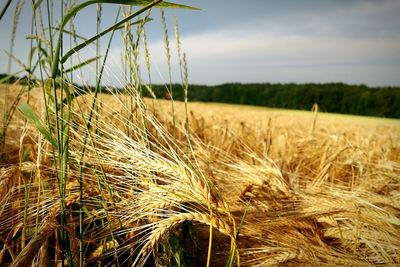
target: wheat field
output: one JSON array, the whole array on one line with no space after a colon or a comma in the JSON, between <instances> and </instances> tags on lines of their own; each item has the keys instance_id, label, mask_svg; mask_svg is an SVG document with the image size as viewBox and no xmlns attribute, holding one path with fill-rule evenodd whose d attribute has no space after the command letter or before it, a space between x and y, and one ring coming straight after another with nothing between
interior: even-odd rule
<instances>
[{"instance_id":1,"label":"wheat field","mask_svg":"<svg viewBox=\"0 0 400 267\"><path fill-rule=\"evenodd\" d=\"M103 94L97 97L99 107L92 119L93 128L88 131L85 126L93 97L89 94L76 98L72 112L65 200L60 202L58 167L52 155L51 146L34 125L17 111L9 126L0 169L0 234L2 246L0 264L13 266L77 264L82 254L85 265L98 266L226 266L398 266L400 253L400 121L394 120L320 113L316 110L308 112L205 103L189 103L187 113L183 103L174 102L174 114L171 110L171 101L150 99L129 101L132 96ZM62 208L67 216L67 231L72 262L62 262L60 220ZM39 87L21 95L20 103L28 102L39 115L46 111ZM14 85L9 96L10 104L17 97L18 87ZM83 225L84 233L79 233L79 224ZM2 84L0 94L5 91Z\"/></svg>"},{"instance_id":2,"label":"wheat field","mask_svg":"<svg viewBox=\"0 0 400 267\"><path fill-rule=\"evenodd\" d=\"M0 20L10 26L10 45L7 53L7 74L0 77L0 266L326 266L400 266L400 120L321 113L316 103L309 112L207 103L190 103L189 69L186 54L181 45L178 19L174 17L173 32L165 8L195 10L199 8L160 0L26 1L6 1L1 5ZM157 99L153 87L156 63L162 57L166 62L161 74L166 96L175 97L178 89L185 102ZM158 52L147 38L153 18L159 18L164 52ZM88 32L74 19L85 14L84 9L92 11L93 29ZM121 55L116 67L110 61L116 58L114 51L116 44ZM180 85L173 86L175 71L180 73ZM110 23L110 13L102 10L115 6ZM118 90L109 77L118 77ZM21 39L26 45L23 52L18 47Z\"/></svg>"}]
</instances>

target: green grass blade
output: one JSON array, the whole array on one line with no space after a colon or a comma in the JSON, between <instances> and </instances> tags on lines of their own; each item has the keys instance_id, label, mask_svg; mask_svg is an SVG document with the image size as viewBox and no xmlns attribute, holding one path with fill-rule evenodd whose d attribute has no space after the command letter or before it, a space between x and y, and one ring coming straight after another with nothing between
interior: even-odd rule
<instances>
[{"instance_id":1,"label":"green grass blade","mask_svg":"<svg viewBox=\"0 0 400 267\"><path fill-rule=\"evenodd\" d=\"M154 6L162 0L158 0L151 3L151 4L144 7L135 12L129 16L123 19L111 26L105 30L97 34L90 38L86 41L78 45L71 49L62 57L61 62L63 63L71 56L78 51L82 49L91 43L95 41L104 35L119 28L120 27L125 23L136 17Z\"/></svg>"},{"instance_id":2,"label":"green grass blade","mask_svg":"<svg viewBox=\"0 0 400 267\"><path fill-rule=\"evenodd\" d=\"M237 242L240 232L244 224L247 214L249 207L250 207L250 203L247 203L246 207L245 208L244 213L241 219L240 223L238 227L238 230L235 237L236 241ZM228 267L233 266L234 256L235 251L232 247L229 255L225 266ZM238 256L239 258L239 255Z\"/></svg>"},{"instance_id":3,"label":"green grass blade","mask_svg":"<svg viewBox=\"0 0 400 267\"><path fill-rule=\"evenodd\" d=\"M83 67L99 59L100 58L102 57L100 56L96 56L98 57L94 57L78 64L74 66L73 66L70 68L63 71L65 73L63 74L68 73Z\"/></svg>"},{"instance_id":4,"label":"green grass blade","mask_svg":"<svg viewBox=\"0 0 400 267\"><path fill-rule=\"evenodd\" d=\"M120 0L101 0L97 2L104 3L109 3L126 5L130 5L143 6L148 5L154 2L153 0L132 0L128 1ZM157 7L166 8L177 8L195 10L199 10L201 9L194 7L170 2L166 2L164 1L158 4L157 3Z\"/></svg>"},{"instance_id":5,"label":"green grass blade","mask_svg":"<svg viewBox=\"0 0 400 267\"><path fill-rule=\"evenodd\" d=\"M64 29L62 30L58 27L51 27L51 29L58 31L62 31L62 32L71 36L78 39L84 40L88 39L82 36L72 32Z\"/></svg>"},{"instance_id":6,"label":"green grass blade","mask_svg":"<svg viewBox=\"0 0 400 267\"><path fill-rule=\"evenodd\" d=\"M172 8L179 8L196 10L197 8L189 6L172 3L168 2L147 0L91 0L80 4L71 9L64 17L61 23L61 27L59 28L63 29L70 19L74 17L79 11L88 6L94 4L106 3L113 4L129 5L146 6L154 6Z\"/></svg>"},{"instance_id":7,"label":"green grass blade","mask_svg":"<svg viewBox=\"0 0 400 267\"><path fill-rule=\"evenodd\" d=\"M12 0L8 0L5 5L1 11L0 16L0 22L1 20L8 8L11 3Z\"/></svg>"},{"instance_id":8,"label":"green grass blade","mask_svg":"<svg viewBox=\"0 0 400 267\"><path fill-rule=\"evenodd\" d=\"M5 77L1 79L0 80L0 84L8 83L9 80L13 78L17 75L25 71L24 69L22 70L21 70L17 72L10 74Z\"/></svg>"},{"instance_id":9,"label":"green grass blade","mask_svg":"<svg viewBox=\"0 0 400 267\"><path fill-rule=\"evenodd\" d=\"M119 22L110 27L104 31L96 35L72 49L67 52L62 58L61 63L63 63L73 54L79 50L85 47L92 42L111 31L119 27L128 21L161 2L163 0L157 0L146 6ZM60 26L61 34L64 29L65 25L81 10L86 7L93 4L104 3L115 3L124 2L124 4L128 4L132 1L112 1L90 0L92 1L87 1L73 8L64 16ZM51 76L54 79L59 73L58 69L59 59L62 43L62 39L60 34L55 52L55 56L52 61Z\"/></svg>"},{"instance_id":10,"label":"green grass blade","mask_svg":"<svg viewBox=\"0 0 400 267\"><path fill-rule=\"evenodd\" d=\"M154 21L152 20L154 19L147 17L146 18L136 21L130 24L129 26L131 26L143 23L144 24L148 22ZM126 26L124 25L120 25L119 27L114 30L117 30L122 29Z\"/></svg>"},{"instance_id":11,"label":"green grass blade","mask_svg":"<svg viewBox=\"0 0 400 267\"><path fill-rule=\"evenodd\" d=\"M238 227L238 230L236 235L236 239L238 239L240 232L244 224L247 214L248 210L250 206L250 203L247 203L246 207L244 211L244 213L241 219L240 223Z\"/></svg>"},{"instance_id":12,"label":"green grass blade","mask_svg":"<svg viewBox=\"0 0 400 267\"><path fill-rule=\"evenodd\" d=\"M34 124L36 128L53 146L57 146L57 143L53 138L48 127L42 122L38 114L32 109L30 105L26 103L21 103L23 104L18 105L18 109L23 115L25 117L32 123Z\"/></svg>"},{"instance_id":13,"label":"green grass blade","mask_svg":"<svg viewBox=\"0 0 400 267\"><path fill-rule=\"evenodd\" d=\"M129 1L117 0L91 0L80 4L71 9L64 17L59 28L63 31L66 24L81 10L88 6L93 4L106 3L114 4L135 5L144 5L144 7L117 23L110 27L104 31L94 36L88 40L82 43L76 47L68 51L62 58L61 63L63 63L73 54L79 50L85 47L90 43L96 40L102 36L113 30L114 30L135 17L136 17L145 11L155 6L173 8L198 9L193 7L168 2L164 2L161 0L149 1L151 0L133 0ZM53 59L52 70L52 78L56 77L58 73L59 55L61 48L61 38L59 38L55 52L55 58Z\"/></svg>"}]
</instances>

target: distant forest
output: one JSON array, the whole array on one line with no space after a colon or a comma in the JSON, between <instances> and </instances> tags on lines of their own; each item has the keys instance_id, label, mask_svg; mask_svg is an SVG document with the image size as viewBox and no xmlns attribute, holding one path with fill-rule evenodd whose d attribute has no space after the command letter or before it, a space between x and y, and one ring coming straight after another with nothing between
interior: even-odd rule
<instances>
[{"instance_id":1,"label":"distant forest","mask_svg":"<svg viewBox=\"0 0 400 267\"><path fill-rule=\"evenodd\" d=\"M315 103L319 105L320 109L325 112L396 118L400 118L400 87L371 88L364 85L351 85L340 83L317 84L313 83L301 84L271 84L269 83L257 84L229 83L215 86L195 85L190 85L188 95L189 101L214 102L262 106L289 109L310 110ZM176 100L183 100L183 90L181 85L173 84L173 98ZM166 86L153 86L153 90L158 98L164 97L166 90ZM144 94L148 96L145 90Z\"/></svg>"},{"instance_id":2,"label":"distant forest","mask_svg":"<svg viewBox=\"0 0 400 267\"><path fill-rule=\"evenodd\" d=\"M230 83L214 86L200 85L190 85L188 93L189 101L214 102L262 106L276 108L310 110L314 104L318 104L321 111L333 113L351 114L393 118L400 118L400 87L382 87L374 88L363 85L350 85L342 83L331 83L319 84L315 83L297 84L292 83L284 84L258 83L250 84ZM184 95L182 86L179 84L172 84L173 100L183 100ZM165 85L153 85L152 90L158 98L165 98L167 90ZM149 91L145 88L142 88L144 97L150 97ZM26 84L26 78L21 78L19 83ZM14 82L18 79L14 77L8 82ZM0 80L7 75L0 74Z\"/></svg>"}]
</instances>

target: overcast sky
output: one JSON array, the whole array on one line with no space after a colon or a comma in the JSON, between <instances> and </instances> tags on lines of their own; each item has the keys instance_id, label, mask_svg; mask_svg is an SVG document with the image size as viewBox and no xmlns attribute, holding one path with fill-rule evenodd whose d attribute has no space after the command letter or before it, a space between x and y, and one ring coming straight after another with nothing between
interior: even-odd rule
<instances>
[{"instance_id":1,"label":"overcast sky","mask_svg":"<svg viewBox=\"0 0 400 267\"><path fill-rule=\"evenodd\" d=\"M295 82L299 83L312 82L343 82L353 84L364 84L375 86L400 85L400 0L219 0L181 0L179 3L200 7L202 11L174 10L166 10L171 46L175 48L173 29L173 17L176 16L179 22L182 47L188 58L190 82L200 84L217 84L227 82L278 82L282 83ZM157 83L169 80L163 44L158 10L153 10L151 17L155 19L146 26L149 38L152 67L152 80ZM26 62L27 48L29 44L23 37L29 33L31 22L30 8L28 0L23 10L18 28L18 41L13 52ZM116 85L121 82L121 37L117 35L112 47L107 74L105 78L106 83ZM12 23L13 9L9 9L0 23L0 72L7 72L7 56L4 51L8 51ZM90 7L75 18L76 30L84 36L90 37L95 31L95 7ZM117 9L111 5L103 5L102 29L113 23ZM94 54L94 47L83 50L80 57L87 58ZM82 80L90 82L94 79L94 72L87 70ZM173 68L173 81L180 81L178 68ZM174 52L172 65L176 66L178 61ZM106 37L101 40L104 48L107 41Z\"/></svg>"}]
</instances>

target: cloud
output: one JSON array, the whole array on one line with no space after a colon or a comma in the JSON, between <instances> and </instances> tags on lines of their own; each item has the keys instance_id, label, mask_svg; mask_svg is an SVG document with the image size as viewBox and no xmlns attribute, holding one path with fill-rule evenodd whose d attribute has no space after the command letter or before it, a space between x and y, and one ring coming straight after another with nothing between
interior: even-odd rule
<instances>
[{"instance_id":1,"label":"cloud","mask_svg":"<svg viewBox=\"0 0 400 267\"><path fill-rule=\"evenodd\" d=\"M245 7L241 0L232 1L229 7L222 3L205 0L205 6L209 9L204 12L185 14L187 20L180 20L182 25L181 40L183 49L187 55L189 67L189 78L191 82L212 84L235 81L244 82L307 82L342 81L350 83L366 83L372 85L400 85L400 23L398 16L400 0L342 0L321 2L316 0L300 1L257 1ZM164 44L160 39L161 33L157 32L149 38L152 65L152 80L157 83L169 81ZM105 83L118 85L122 84L123 74L121 63L122 44L116 42L110 52L107 69L104 79ZM181 81L172 29L170 29L173 73L173 81L177 82ZM86 80L93 82L95 76L93 66L88 66L84 76ZM81 52L82 58L87 59L95 54L93 48ZM142 76L147 80L147 74L144 60L141 55ZM17 47L18 55L24 49ZM6 64L1 64L0 70L5 69ZM154 22L149 29L157 28ZM4 42L0 47L6 49ZM0 54L0 59L7 58ZM87 29L83 25L80 30Z\"/></svg>"},{"instance_id":2,"label":"cloud","mask_svg":"<svg viewBox=\"0 0 400 267\"><path fill-rule=\"evenodd\" d=\"M250 29L222 30L184 37L182 40L183 48L188 55L192 81L198 83L217 83L229 81L263 81L276 80L275 73L283 83L288 80L303 81L307 78L314 81L319 79L318 75L326 80L340 80L341 78L333 73L343 73L340 68L350 73L356 72L354 79L348 75L343 75L343 80L352 83L362 81L362 69L366 69L365 79L371 74L366 70L374 64L376 69L381 65L388 67L392 64L399 70L400 38L394 38L387 40L365 39L336 36L331 37L314 35L315 36L297 35L268 32L261 28ZM151 45L151 50L155 55L163 55L162 42ZM387 77L376 77L371 83L384 83ZM157 56L155 60L157 65L163 65L164 57ZM280 74L282 71L286 72L287 79Z\"/></svg>"},{"instance_id":3,"label":"cloud","mask_svg":"<svg viewBox=\"0 0 400 267\"><path fill-rule=\"evenodd\" d=\"M252 82L286 82L290 81L299 82L317 82L341 81L351 83L366 83L372 85L400 85L400 80L395 73L400 73L400 24L397 20L397 12L400 7L400 1L381 1L379 5L374 1L351 1L352 4L338 5L330 10L302 10L298 13L292 12L283 13L282 17L275 14L271 17L256 17L250 20L243 20L241 24L228 25L200 33L188 34L182 37L182 47L188 55L191 81L195 83L219 83L231 81ZM154 56L153 60L156 64L162 66L165 60L163 56L162 42L156 42L151 47Z\"/></svg>"},{"instance_id":4,"label":"cloud","mask_svg":"<svg viewBox=\"0 0 400 267\"><path fill-rule=\"evenodd\" d=\"M383 39L367 38L352 38L348 36L330 36L314 34L310 35L295 34L282 31L278 32L266 30L261 22L258 27L227 28L181 37L182 47L188 58L190 83L215 84L227 82L322 82L341 81L349 83L366 83L370 85L393 85L400 84L400 80L395 73L400 73L400 38L396 37ZM152 81L158 83L169 83L168 66L166 59L164 43L160 40L150 43L149 48L150 52ZM123 70L121 64L122 47L114 46L110 53L104 80L106 84L123 85ZM172 78L174 82L181 82L175 41L171 38L170 43L172 58ZM144 57L142 52L140 59L142 77L147 81L147 72Z\"/></svg>"}]
</instances>

